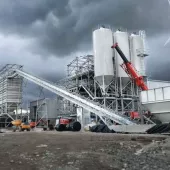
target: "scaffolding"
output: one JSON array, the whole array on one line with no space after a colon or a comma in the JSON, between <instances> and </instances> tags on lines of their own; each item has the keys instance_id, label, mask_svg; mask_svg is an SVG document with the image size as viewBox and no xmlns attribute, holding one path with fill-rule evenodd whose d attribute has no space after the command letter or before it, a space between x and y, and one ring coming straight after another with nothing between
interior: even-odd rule
<instances>
[{"instance_id":1,"label":"scaffolding","mask_svg":"<svg viewBox=\"0 0 170 170\"><path fill-rule=\"evenodd\" d=\"M95 79L94 70L94 59L93 55L88 55L86 56L76 57L71 63L67 65L67 71L68 77L65 79L58 81L57 84L62 85L64 85L67 89L68 90L74 94L76 94L80 95L97 103L98 103L106 108L108 108L121 115L127 112L135 111L139 111L138 105L139 101L139 90L138 88L130 78L127 78L127 81L125 85L122 85L122 78L117 77L115 62L113 58L114 75L112 80L109 85L108 84L105 88L101 88L101 87Z\"/></svg>"}]
</instances>

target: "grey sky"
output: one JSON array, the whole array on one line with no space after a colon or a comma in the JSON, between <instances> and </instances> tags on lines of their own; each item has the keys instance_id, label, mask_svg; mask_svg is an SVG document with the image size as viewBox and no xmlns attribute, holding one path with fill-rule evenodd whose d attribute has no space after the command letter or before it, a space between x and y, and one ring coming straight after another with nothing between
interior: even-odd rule
<instances>
[{"instance_id":1,"label":"grey sky","mask_svg":"<svg viewBox=\"0 0 170 170\"><path fill-rule=\"evenodd\" d=\"M66 74L66 66L76 55L92 53L92 32L98 25L103 24L109 25L114 29L121 27L128 30L129 32L144 29L147 35L147 40L150 51L150 55L147 60L147 68L149 77L159 79L170 80L170 76L165 72L170 72L170 58L169 54L170 50L170 43L165 48L163 45L170 35L170 8L167 0L0 0L0 57L1 65L4 65L8 63L24 64L24 70L53 81L63 78Z\"/></svg>"}]
</instances>

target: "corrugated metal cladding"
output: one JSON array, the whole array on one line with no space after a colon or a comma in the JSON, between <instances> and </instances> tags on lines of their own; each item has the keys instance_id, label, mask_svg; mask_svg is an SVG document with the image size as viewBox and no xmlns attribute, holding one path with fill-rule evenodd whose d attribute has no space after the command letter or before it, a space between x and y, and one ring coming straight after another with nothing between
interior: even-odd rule
<instances>
[{"instance_id":1,"label":"corrugated metal cladding","mask_svg":"<svg viewBox=\"0 0 170 170\"><path fill-rule=\"evenodd\" d=\"M152 89L157 88L170 86L170 82L168 81L152 80L148 80L147 83L149 89Z\"/></svg>"},{"instance_id":2,"label":"corrugated metal cladding","mask_svg":"<svg viewBox=\"0 0 170 170\"><path fill-rule=\"evenodd\" d=\"M30 119L35 119L36 117L36 112L38 108L38 118L41 118L47 111L48 116L48 119L58 118L56 117L60 114L61 114L59 110L60 110L61 104L59 99L57 98L53 99L41 99L37 101L39 102L35 101L31 102L30 105Z\"/></svg>"},{"instance_id":3,"label":"corrugated metal cladding","mask_svg":"<svg viewBox=\"0 0 170 170\"><path fill-rule=\"evenodd\" d=\"M7 92L6 90L7 94L6 94L7 96L7 102L16 103L21 103L22 93L22 79L20 78L14 78L12 79L7 79Z\"/></svg>"},{"instance_id":4,"label":"corrugated metal cladding","mask_svg":"<svg viewBox=\"0 0 170 170\"><path fill-rule=\"evenodd\" d=\"M7 111L8 113L12 112L16 109L17 105L19 105L21 103L22 97L22 78L15 78L9 79L11 78L5 79L4 80L1 76L0 81L0 105L3 104L7 105L6 108L7 106ZM6 110L1 110L2 112L6 112ZM5 109L5 107L2 108Z\"/></svg>"}]
</instances>

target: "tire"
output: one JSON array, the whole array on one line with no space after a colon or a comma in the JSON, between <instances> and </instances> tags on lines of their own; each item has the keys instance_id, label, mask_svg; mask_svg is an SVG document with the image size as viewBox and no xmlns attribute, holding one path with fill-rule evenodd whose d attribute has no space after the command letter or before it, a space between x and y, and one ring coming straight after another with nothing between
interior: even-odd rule
<instances>
[{"instance_id":1,"label":"tire","mask_svg":"<svg viewBox=\"0 0 170 170\"><path fill-rule=\"evenodd\" d=\"M27 129L27 131L30 131L30 129Z\"/></svg>"},{"instance_id":2,"label":"tire","mask_svg":"<svg viewBox=\"0 0 170 170\"><path fill-rule=\"evenodd\" d=\"M56 126L56 130L59 131L64 131L65 129L65 125L61 124L60 124Z\"/></svg>"},{"instance_id":3,"label":"tire","mask_svg":"<svg viewBox=\"0 0 170 170\"><path fill-rule=\"evenodd\" d=\"M73 131L80 131L81 129L81 124L78 122L74 122L72 127Z\"/></svg>"}]
</instances>

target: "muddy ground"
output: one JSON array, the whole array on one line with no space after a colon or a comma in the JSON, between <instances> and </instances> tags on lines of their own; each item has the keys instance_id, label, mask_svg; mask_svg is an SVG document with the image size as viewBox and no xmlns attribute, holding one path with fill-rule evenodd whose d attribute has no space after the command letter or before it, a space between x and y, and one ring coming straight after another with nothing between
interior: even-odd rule
<instances>
[{"instance_id":1,"label":"muddy ground","mask_svg":"<svg viewBox=\"0 0 170 170\"><path fill-rule=\"evenodd\" d=\"M131 135L109 134L84 133L80 132L76 133L70 132L52 132L22 132L0 133L0 170L70 170L142 170L140 169L149 170L155 169L158 170L170 170L170 140L163 136L162 137L151 135L147 136L139 135Z\"/></svg>"}]
</instances>

